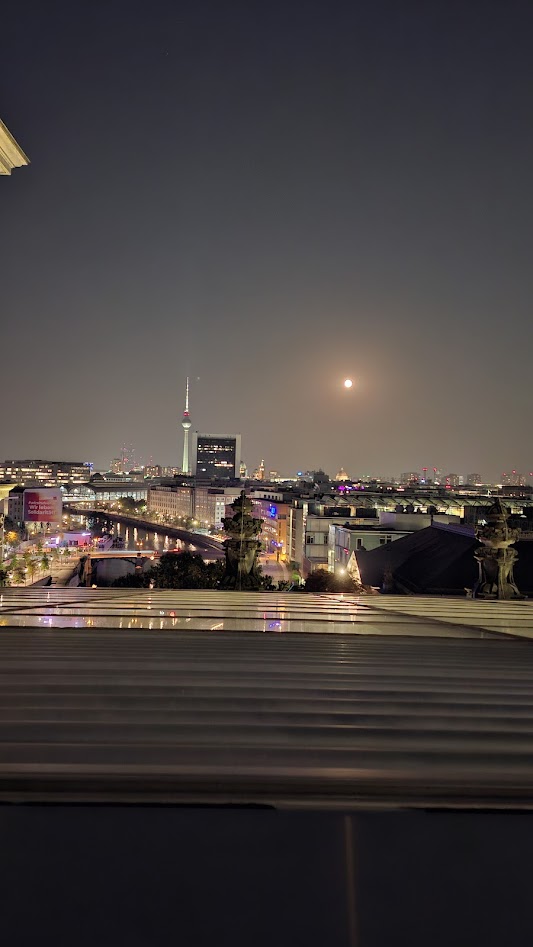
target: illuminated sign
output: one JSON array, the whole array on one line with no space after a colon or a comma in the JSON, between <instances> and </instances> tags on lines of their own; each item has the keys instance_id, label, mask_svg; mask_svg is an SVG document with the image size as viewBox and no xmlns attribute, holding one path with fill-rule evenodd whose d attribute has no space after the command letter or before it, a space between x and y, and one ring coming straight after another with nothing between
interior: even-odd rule
<instances>
[{"instance_id":1,"label":"illuminated sign","mask_svg":"<svg viewBox=\"0 0 533 947\"><path fill-rule=\"evenodd\" d=\"M60 522L62 517L62 495L60 489L43 488L38 489L26 489L23 493L23 516L22 518L24 522Z\"/></svg>"}]
</instances>

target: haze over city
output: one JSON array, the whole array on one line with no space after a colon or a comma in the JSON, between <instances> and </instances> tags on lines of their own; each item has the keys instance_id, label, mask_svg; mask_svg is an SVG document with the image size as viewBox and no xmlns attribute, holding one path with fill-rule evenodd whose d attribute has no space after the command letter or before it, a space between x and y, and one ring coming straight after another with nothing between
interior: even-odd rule
<instances>
[{"instance_id":1,"label":"haze over city","mask_svg":"<svg viewBox=\"0 0 533 947\"><path fill-rule=\"evenodd\" d=\"M300 947L532 947L531 874L533 855L533 450L530 442L533 165L533 4L518 0L157 0L27 1L3 8L0 35L0 186L2 354L2 419L0 444L0 856L3 942L10 947L122 947Z\"/></svg>"},{"instance_id":2,"label":"haze over city","mask_svg":"<svg viewBox=\"0 0 533 947\"><path fill-rule=\"evenodd\" d=\"M237 3L157 4L149 19L142 2L87 5L81 14L63 0L52 5L29 3L12 9L2 29L2 116L31 159L31 166L1 190L1 215L8 238L2 252L4 335L3 389L12 393L15 408L3 417L2 455L80 458L105 469L124 441L161 464L179 463L185 376L192 376L191 417L198 430L242 433L244 458L251 469L265 456L267 466L289 474L310 467L387 474L427 466L480 471L491 480L510 467L533 470L533 455L527 437L530 404L531 192L533 82L530 67L531 10L519 3L345 4ZM355 380L350 392L341 384L347 375Z\"/></svg>"}]
</instances>

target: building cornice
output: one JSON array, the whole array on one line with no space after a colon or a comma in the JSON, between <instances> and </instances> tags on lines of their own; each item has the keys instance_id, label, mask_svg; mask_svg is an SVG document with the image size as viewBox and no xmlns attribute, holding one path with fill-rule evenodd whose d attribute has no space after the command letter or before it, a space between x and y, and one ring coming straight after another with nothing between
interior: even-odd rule
<instances>
[{"instance_id":1,"label":"building cornice","mask_svg":"<svg viewBox=\"0 0 533 947\"><path fill-rule=\"evenodd\" d=\"M0 174L7 175L11 174L13 168L21 167L29 164L29 160L1 120L0 121Z\"/></svg>"}]
</instances>

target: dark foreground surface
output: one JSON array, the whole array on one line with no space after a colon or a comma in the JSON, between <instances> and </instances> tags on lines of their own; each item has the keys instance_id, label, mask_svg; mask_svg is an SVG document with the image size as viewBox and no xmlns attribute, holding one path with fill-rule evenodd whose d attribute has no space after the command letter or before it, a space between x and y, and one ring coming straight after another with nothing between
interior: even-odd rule
<instances>
[{"instance_id":1,"label":"dark foreground surface","mask_svg":"<svg viewBox=\"0 0 533 947\"><path fill-rule=\"evenodd\" d=\"M1 806L0 810L0 879L3 943L20 947L47 944L63 947L161 947L171 944L204 947L220 944L242 947L385 947L396 945L415 947L530 945L533 941L533 912L531 908L531 866L533 859L533 816L521 814L473 814L403 813L345 816L339 814L131 807L110 808Z\"/></svg>"}]
</instances>

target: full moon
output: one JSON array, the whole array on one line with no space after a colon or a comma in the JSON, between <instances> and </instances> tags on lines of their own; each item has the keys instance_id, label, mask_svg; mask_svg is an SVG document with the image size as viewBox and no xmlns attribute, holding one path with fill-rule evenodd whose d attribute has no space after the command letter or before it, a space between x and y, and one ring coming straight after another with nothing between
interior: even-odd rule
<instances>
[{"instance_id":1,"label":"full moon","mask_svg":"<svg viewBox=\"0 0 533 947\"><path fill-rule=\"evenodd\" d=\"M353 381L350 379L348 378L344 380L344 386L346 389L350 389L353 385Z\"/></svg>"}]
</instances>

